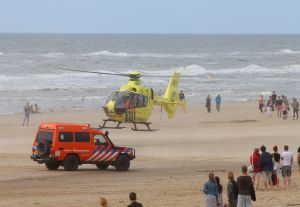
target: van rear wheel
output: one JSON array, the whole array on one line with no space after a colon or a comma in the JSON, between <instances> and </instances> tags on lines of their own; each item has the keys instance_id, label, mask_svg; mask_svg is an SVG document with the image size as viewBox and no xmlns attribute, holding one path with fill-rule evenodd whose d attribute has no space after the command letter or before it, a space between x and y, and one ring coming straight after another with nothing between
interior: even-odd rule
<instances>
[{"instance_id":1,"label":"van rear wheel","mask_svg":"<svg viewBox=\"0 0 300 207\"><path fill-rule=\"evenodd\" d=\"M104 170L108 168L109 166L109 164L99 163L100 164L96 164L97 168L101 170Z\"/></svg>"},{"instance_id":2,"label":"van rear wheel","mask_svg":"<svg viewBox=\"0 0 300 207\"><path fill-rule=\"evenodd\" d=\"M44 164L46 165L46 166L48 170L56 170L60 167L59 166L56 162L49 162Z\"/></svg>"},{"instance_id":3,"label":"van rear wheel","mask_svg":"<svg viewBox=\"0 0 300 207\"><path fill-rule=\"evenodd\" d=\"M63 166L65 170L70 171L76 171L78 169L79 161L77 156L75 155L69 155L64 161Z\"/></svg>"},{"instance_id":4,"label":"van rear wheel","mask_svg":"<svg viewBox=\"0 0 300 207\"><path fill-rule=\"evenodd\" d=\"M116 164L116 169L119 171L127 171L129 169L130 165L130 161L128 157L124 155L122 155L117 159Z\"/></svg>"}]
</instances>

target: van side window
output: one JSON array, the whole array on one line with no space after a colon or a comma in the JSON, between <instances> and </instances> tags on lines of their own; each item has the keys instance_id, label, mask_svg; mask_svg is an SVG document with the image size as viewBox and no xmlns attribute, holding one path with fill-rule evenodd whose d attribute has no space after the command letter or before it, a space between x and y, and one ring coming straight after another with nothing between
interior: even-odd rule
<instances>
[{"instance_id":1,"label":"van side window","mask_svg":"<svg viewBox=\"0 0 300 207\"><path fill-rule=\"evenodd\" d=\"M100 134L94 134L94 141L95 145L105 145L107 142L104 136Z\"/></svg>"},{"instance_id":2,"label":"van side window","mask_svg":"<svg viewBox=\"0 0 300 207\"><path fill-rule=\"evenodd\" d=\"M61 142L73 142L73 133L71 132L60 132L59 135L58 140Z\"/></svg>"},{"instance_id":3,"label":"van side window","mask_svg":"<svg viewBox=\"0 0 300 207\"><path fill-rule=\"evenodd\" d=\"M75 132L75 141L78 142L89 142L90 140L90 136L88 132Z\"/></svg>"}]
</instances>

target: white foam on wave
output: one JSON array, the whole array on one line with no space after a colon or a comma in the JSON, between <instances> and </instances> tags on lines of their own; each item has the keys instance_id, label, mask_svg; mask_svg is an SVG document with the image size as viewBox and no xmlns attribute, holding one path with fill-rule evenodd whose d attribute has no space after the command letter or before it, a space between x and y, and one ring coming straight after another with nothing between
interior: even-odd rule
<instances>
[{"instance_id":1,"label":"white foam on wave","mask_svg":"<svg viewBox=\"0 0 300 207\"><path fill-rule=\"evenodd\" d=\"M300 54L300 51L296 51L289 49L284 49L276 51L277 53L282 54Z\"/></svg>"},{"instance_id":2,"label":"white foam on wave","mask_svg":"<svg viewBox=\"0 0 300 207\"><path fill-rule=\"evenodd\" d=\"M254 64L250 64L250 65L240 68L235 68L213 69L207 69L199 65L192 65L174 68L168 69L169 70L151 71L145 71L145 74L158 75L171 75L176 71L180 72L183 75L195 76L220 74L221 75L242 74L264 74L268 73L273 74L282 74L293 73L297 74L300 73L300 65L291 65L283 66L279 68L270 68Z\"/></svg>"},{"instance_id":3,"label":"white foam on wave","mask_svg":"<svg viewBox=\"0 0 300 207\"><path fill-rule=\"evenodd\" d=\"M82 56L90 57L97 56L119 57L132 57L151 58L201 58L207 55L208 54L175 54L157 53L136 53L117 52L113 52L105 50L101 51L99 51L88 53L82 54Z\"/></svg>"},{"instance_id":4,"label":"white foam on wave","mask_svg":"<svg viewBox=\"0 0 300 207\"><path fill-rule=\"evenodd\" d=\"M2 52L0 52L0 56L4 56L4 53Z\"/></svg>"},{"instance_id":5,"label":"white foam on wave","mask_svg":"<svg viewBox=\"0 0 300 207\"><path fill-rule=\"evenodd\" d=\"M44 57L51 58L64 57L65 55L65 53L61 52L51 52L49 53L41 55Z\"/></svg>"}]
</instances>

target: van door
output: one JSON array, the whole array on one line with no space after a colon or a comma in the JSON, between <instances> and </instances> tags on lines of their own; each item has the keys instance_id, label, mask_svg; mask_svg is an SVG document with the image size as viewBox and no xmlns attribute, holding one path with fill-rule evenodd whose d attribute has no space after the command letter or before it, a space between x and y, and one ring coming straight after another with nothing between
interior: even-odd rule
<instances>
[{"instance_id":1,"label":"van door","mask_svg":"<svg viewBox=\"0 0 300 207\"><path fill-rule=\"evenodd\" d=\"M106 139L104 135L100 134L94 134L93 137L94 141L94 145L93 149L90 153L90 157L86 160L89 162L102 162L109 161L109 160L113 154L114 156L115 151L110 144Z\"/></svg>"}]
</instances>

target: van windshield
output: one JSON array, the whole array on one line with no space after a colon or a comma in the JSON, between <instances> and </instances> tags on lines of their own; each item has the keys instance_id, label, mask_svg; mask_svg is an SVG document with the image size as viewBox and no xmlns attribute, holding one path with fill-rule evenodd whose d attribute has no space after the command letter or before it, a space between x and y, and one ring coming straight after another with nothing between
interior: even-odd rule
<instances>
[{"instance_id":1,"label":"van windshield","mask_svg":"<svg viewBox=\"0 0 300 207\"><path fill-rule=\"evenodd\" d=\"M47 141L52 143L53 141L53 137L54 133L50 131L48 131L40 130L37 136L37 142L40 143L46 141Z\"/></svg>"}]
</instances>

